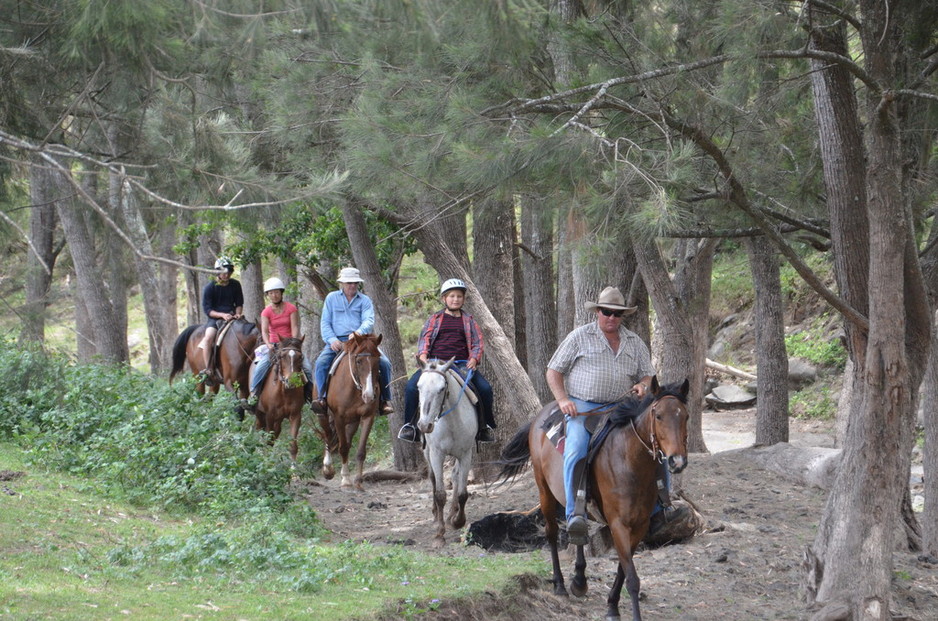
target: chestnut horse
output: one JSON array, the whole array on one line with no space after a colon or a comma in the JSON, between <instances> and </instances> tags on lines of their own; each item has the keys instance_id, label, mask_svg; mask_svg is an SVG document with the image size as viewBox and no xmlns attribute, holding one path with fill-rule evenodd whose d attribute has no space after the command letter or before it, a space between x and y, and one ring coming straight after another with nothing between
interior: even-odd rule
<instances>
[{"instance_id":1,"label":"chestnut horse","mask_svg":"<svg viewBox=\"0 0 938 621\"><path fill-rule=\"evenodd\" d=\"M616 576L607 599L606 621L620 620L618 605L624 581L631 599L633 621L640 621L639 593L640 581L633 562L633 553L646 534L657 496L656 481L657 462L666 463L672 473L679 473L687 464L687 402L688 382L661 387L654 377L649 395L641 400L629 399L617 405L610 418L612 429L594 456L589 472L590 495L609 527L619 560ZM501 456L501 479L513 478L522 471L530 458L540 497L540 507L545 519L545 532L550 546L555 594L567 596L558 556L558 508L564 503L563 456L547 437L543 428L545 419L556 409L556 401L543 408L533 422L521 428L503 450ZM582 544L577 548L572 591L575 596L584 596L587 590L584 550Z\"/></svg>"},{"instance_id":2,"label":"chestnut horse","mask_svg":"<svg viewBox=\"0 0 938 621\"><path fill-rule=\"evenodd\" d=\"M325 446L322 472L326 479L332 479L336 473L332 463L332 453L338 452L342 460L341 473L341 485L362 490L363 471L368 438L377 414L380 400L380 388L379 369L380 353L378 347L382 339L381 335L360 335L353 333L344 344L344 352L329 383L326 398L327 412L318 415L320 426L319 435L323 438ZM349 475L348 458L352 441L360 425L361 429L356 457L357 461L357 471L353 482Z\"/></svg>"},{"instance_id":3,"label":"chestnut horse","mask_svg":"<svg viewBox=\"0 0 938 621\"><path fill-rule=\"evenodd\" d=\"M217 344L213 357L215 367L219 372L225 388L234 393L236 383L240 398L246 398L249 393L248 376L254 349L261 336L256 324L239 319L225 325L222 341ZM197 376L204 367L203 351L197 347L204 335L205 325L191 325L181 333L175 342L172 353L173 366L169 379L171 384L174 377L180 372L187 360L193 375ZM218 383L208 386L201 381L197 381L196 390L203 395L207 389L214 394L218 392Z\"/></svg>"},{"instance_id":4,"label":"chestnut horse","mask_svg":"<svg viewBox=\"0 0 938 621\"><path fill-rule=\"evenodd\" d=\"M272 433L271 444L279 437L284 419L289 419L290 423L291 442L289 451L292 461L295 463L298 449L297 440L302 418L302 409L305 401L304 394L304 385L307 379L303 369L302 338L285 338L278 342L270 353L271 363L258 394L258 402L255 407L256 429Z\"/></svg>"}]
</instances>

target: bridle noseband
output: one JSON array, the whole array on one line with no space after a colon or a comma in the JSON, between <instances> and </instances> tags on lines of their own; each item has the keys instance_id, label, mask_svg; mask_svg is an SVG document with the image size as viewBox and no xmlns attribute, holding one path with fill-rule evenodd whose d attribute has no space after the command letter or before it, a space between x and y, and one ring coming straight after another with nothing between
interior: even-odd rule
<instances>
[{"instance_id":1,"label":"bridle noseband","mask_svg":"<svg viewBox=\"0 0 938 621\"><path fill-rule=\"evenodd\" d=\"M364 392L364 388L359 381L352 364L352 358L369 357L375 356L375 354L364 352L360 352L353 354L349 352L346 352L346 356L348 363L349 372L354 385L359 392Z\"/></svg>"},{"instance_id":2,"label":"bridle noseband","mask_svg":"<svg viewBox=\"0 0 938 621\"><path fill-rule=\"evenodd\" d=\"M665 399L674 399L680 401L677 397L670 395L666 395L656 400L651 405L649 414L651 417L651 430L649 442L646 443L639 433L635 424L635 417L630 419L631 427L636 437L654 461L660 463L664 463L667 459L667 457L660 448L655 430L656 426L656 408L659 403Z\"/></svg>"}]
</instances>

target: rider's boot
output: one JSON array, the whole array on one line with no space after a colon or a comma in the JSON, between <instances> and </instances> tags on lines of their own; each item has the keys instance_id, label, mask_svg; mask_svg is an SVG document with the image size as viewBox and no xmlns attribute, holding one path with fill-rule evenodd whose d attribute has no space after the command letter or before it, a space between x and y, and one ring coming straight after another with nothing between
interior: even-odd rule
<instances>
[{"instance_id":1,"label":"rider's boot","mask_svg":"<svg viewBox=\"0 0 938 621\"><path fill-rule=\"evenodd\" d=\"M657 493L657 505L660 509L651 516L648 534L652 534L660 530L669 522L673 520L677 517L684 511L683 507L675 508L672 504L667 483L667 475L666 470L667 466L663 463L659 463L657 467L656 479Z\"/></svg>"},{"instance_id":2,"label":"rider's boot","mask_svg":"<svg viewBox=\"0 0 938 621\"><path fill-rule=\"evenodd\" d=\"M492 443L496 441L493 427L486 422L481 412L479 410L482 408L477 407L478 430L476 437L476 442L481 443Z\"/></svg>"},{"instance_id":3,"label":"rider's boot","mask_svg":"<svg viewBox=\"0 0 938 621\"><path fill-rule=\"evenodd\" d=\"M378 411L378 415L385 416L393 413L393 407L390 402L382 399Z\"/></svg>"}]
</instances>

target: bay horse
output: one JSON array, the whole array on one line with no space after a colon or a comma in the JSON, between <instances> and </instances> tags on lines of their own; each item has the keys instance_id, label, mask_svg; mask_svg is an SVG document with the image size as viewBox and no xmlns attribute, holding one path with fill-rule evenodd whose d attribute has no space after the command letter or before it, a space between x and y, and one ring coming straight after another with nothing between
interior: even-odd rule
<instances>
[{"instance_id":1,"label":"bay horse","mask_svg":"<svg viewBox=\"0 0 938 621\"><path fill-rule=\"evenodd\" d=\"M654 376L649 394L642 400L631 398L617 405L610 417L612 429L596 453L589 470L590 496L610 529L619 562L607 601L606 621L619 621L619 601L624 581L631 599L633 621L640 621L639 593L640 581L633 562L633 553L647 532L657 496L656 481L657 463L666 463L672 474L682 471L687 465L687 414L686 403L689 381L662 387ZM545 521L545 533L549 543L553 572L554 594L567 596L558 556L558 509L564 502L563 456L548 439L543 428L545 420L556 408L556 401L543 408L533 421L520 429L502 451L500 479L507 480L519 475L530 458L539 493L540 505ZM571 587L574 595L583 596L587 591L583 545L577 545L575 571Z\"/></svg>"},{"instance_id":2,"label":"bay horse","mask_svg":"<svg viewBox=\"0 0 938 621\"><path fill-rule=\"evenodd\" d=\"M447 496L444 480L444 461L448 455L456 458L451 474L453 495L447 520L453 529L462 528L466 523L465 506L468 497L467 484L478 425L476 410L458 379L452 376L451 369L454 358L444 363L438 360L429 360L423 367L418 383L420 411L417 426L424 439L424 456L428 466L428 477L431 484L434 521L436 528L433 547L442 547L445 543L445 529L444 512Z\"/></svg>"},{"instance_id":3,"label":"bay horse","mask_svg":"<svg viewBox=\"0 0 938 621\"><path fill-rule=\"evenodd\" d=\"M236 383L240 398L246 398L249 393L248 376L255 346L260 338L260 332L256 325L243 319L236 319L221 329L225 330L222 340L217 345L214 358L216 367L219 371L225 388L230 392L234 392ZM170 383L187 362L194 376L198 376L204 365L203 351L197 347L204 335L205 324L189 326L181 332L174 344L172 352L172 369L169 377ZM218 391L218 384L208 386L202 381L197 381L195 390L204 395L207 389L215 395Z\"/></svg>"},{"instance_id":4,"label":"bay horse","mask_svg":"<svg viewBox=\"0 0 938 621\"><path fill-rule=\"evenodd\" d=\"M344 344L344 353L329 383L326 399L327 411L318 415L320 427L319 434L325 445L322 471L325 478L330 481L336 473L331 459L333 453L338 452L341 458L341 487L352 487L363 492L362 480L368 437L377 415L380 399L380 387L379 370L380 352L378 348L383 336L370 334L362 335L353 333ZM352 440L361 426L356 457L357 461L357 470L354 480L349 476L348 459Z\"/></svg>"},{"instance_id":5,"label":"bay horse","mask_svg":"<svg viewBox=\"0 0 938 621\"><path fill-rule=\"evenodd\" d=\"M297 440L302 418L302 409L305 402L304 389L306 378L303 368L302 338L285 338L278 342L270 353L271 364L258 393L258 402L255 407L256 429L272 433L271 444L279 437L283 421L289 418L290 424L291 441L289 450L292 462L296 461L298 447Z\"/></svg>"}]
</instances>

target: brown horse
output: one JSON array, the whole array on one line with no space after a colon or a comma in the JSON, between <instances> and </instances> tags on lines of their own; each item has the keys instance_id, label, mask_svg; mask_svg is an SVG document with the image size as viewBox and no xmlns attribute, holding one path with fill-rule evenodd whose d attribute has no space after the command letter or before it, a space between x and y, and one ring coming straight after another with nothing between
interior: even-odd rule
<instances>
[{"instance_id":1,"label":"brown horse","mask_svg":"<svg viewBox=\"0 0 938 621\"><path fill-rule=\"evenodd\" d=\"M276 344L271 354L271 364L258 395L258 402L255 408L256 422L256 429L272 433L271 444L280 436L283 419L289 419L291 436L290 451L291 458L295 463L298 449L297 440L302 417L302 410L304 403L304 386L306 378L303 368L302 338L286 338Z\"/></svg>"},{"instance_id":2,"label":"brown horse","mask_svg":"<svg viewBox=\"0 0 938 621\"><path fill-rule=\"evenodd\" d=\"M320 430L319 435L324 439L325 449L322 472L326 479L333 479L335 472L332 462L332 453L339 452L342 461L341 472L342 487L353 487L363 491L362 483L368 436L374 423L380 400L379 362L380 358L379 345L383 336L352 334L344 345L344 356L340 361L329 383L326 399L327 412L319 415ZM348 468L348 457L352 440L361 425L356 458L358 469L353 483Z\"/></svg>"},{"instance_id":3,"label":"brown horse","mask_svg":"<svg viewBox=\"0 0 938 621\"><path fill-rule=\"evenodd\" d=\"M249 393L248 376L254 349L260 337L260 333L256 325L243 319L237 319L222 328L225 332L221 342L217 344L214 354L214 365L219 372L225 388L234 393L236 383L240 398L246 398ZM198 376L204 365L203 351L197 347L204 335L205 325L190 325L180 334L174 345L172 354L173 366L169 377L170 383L187 362L194 376ZM217 382L209 385L202 381L197 381L196 390L203 395L207 389L214 394L218 392Z\"/></svg>"},{"instance_id":4,"label":"brown horse","mask_svg":"<svg viewBox=\"0 0 938 621\"><path fill-rule=\"evenodd\" d=\"M682 384L663 387L653 378L650 394L641 400L628 400L618 405L610 418L613 428L595 455L589 473L590 496L609 527L619 560L616 576L607 599L606 621L620 620L618 609L622 586L625 581L631 600L633 621L640 621L639 594L640 581L632 559L633 553L649 528L649 519L657 498L656 475L658 462L666 463L672 473L680 472L687 464L687 379ZM540 507L545 519L545 533L550 545L555 595L567 596L558 556L558 508L564 503L563 456L548 439L543 428L545 419L556 409L556 401L542 409L533 422L521 428L501 453L502 479L511 479L521 472L530 458L540 497ZM577 548L572 591L575 596L584 596L587 590L584 550L582 544Z\"/></svg>"}]
</instances>

